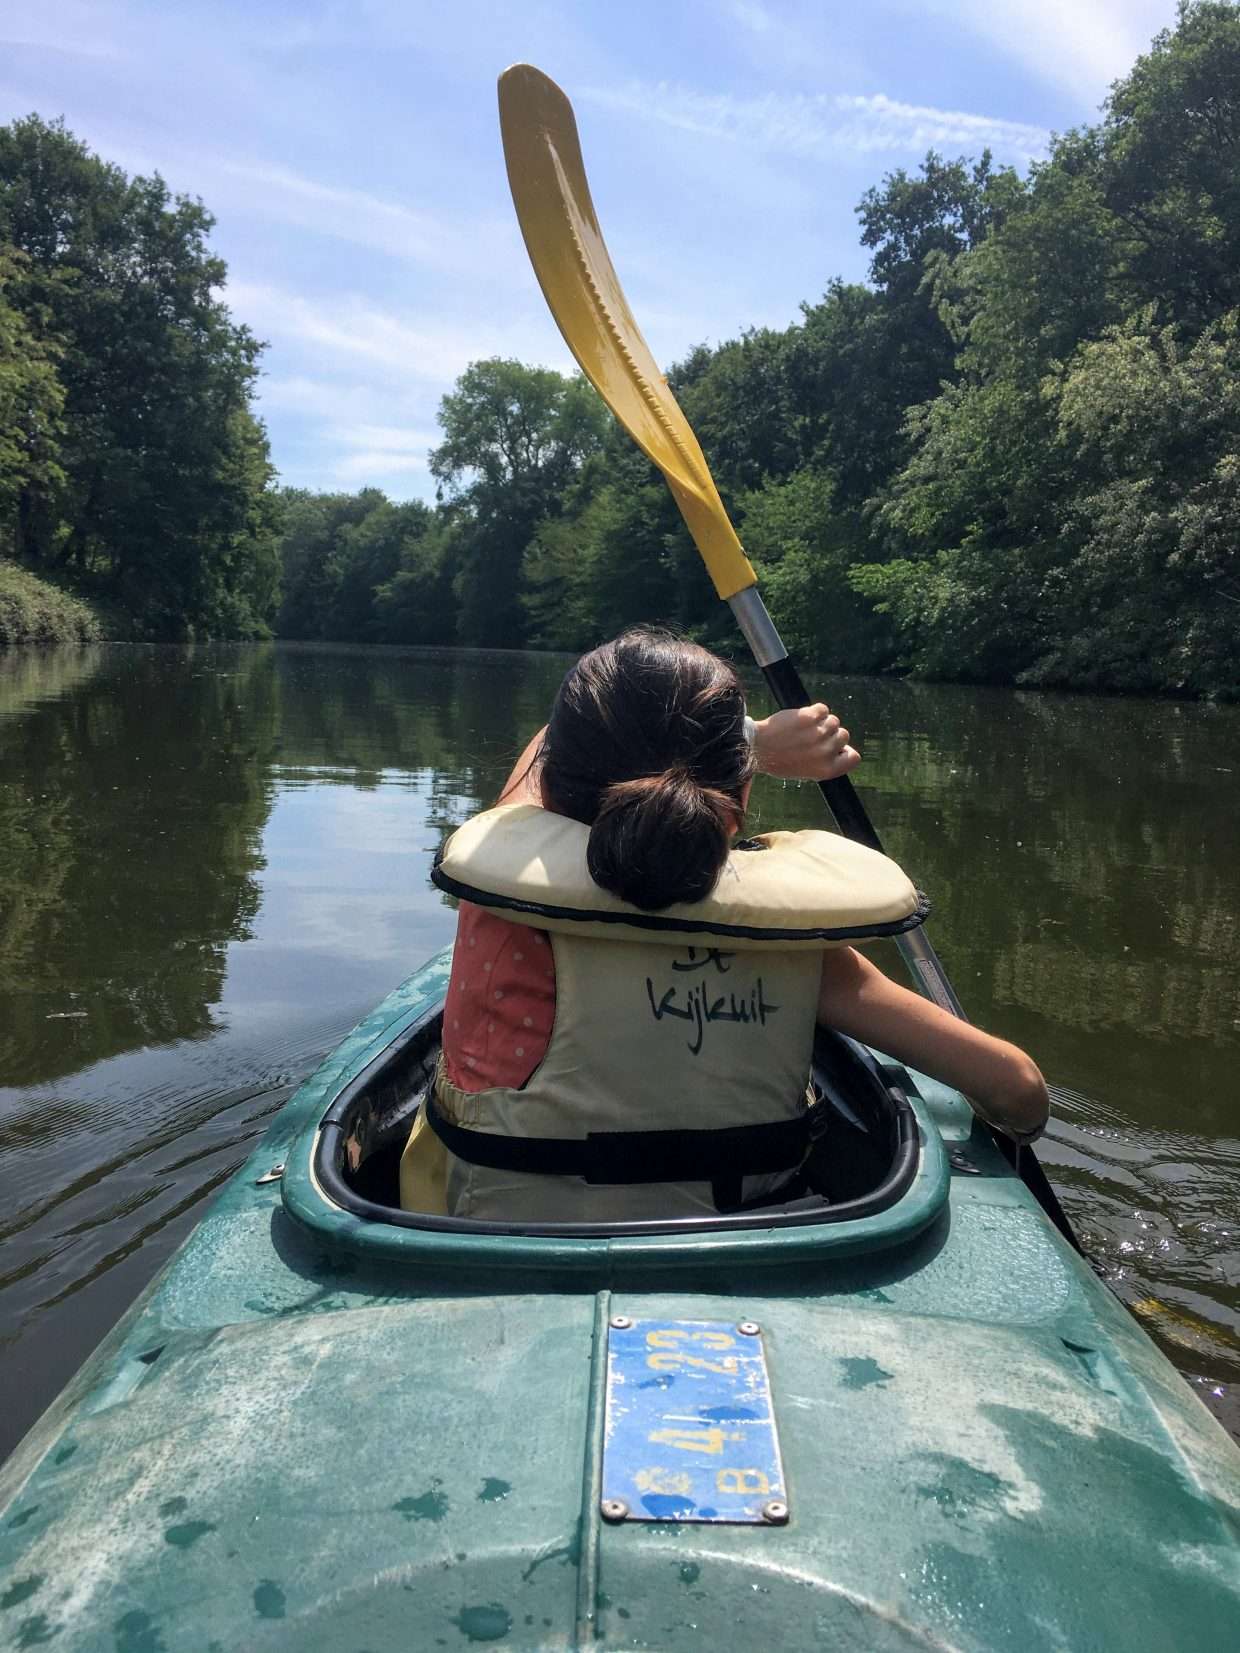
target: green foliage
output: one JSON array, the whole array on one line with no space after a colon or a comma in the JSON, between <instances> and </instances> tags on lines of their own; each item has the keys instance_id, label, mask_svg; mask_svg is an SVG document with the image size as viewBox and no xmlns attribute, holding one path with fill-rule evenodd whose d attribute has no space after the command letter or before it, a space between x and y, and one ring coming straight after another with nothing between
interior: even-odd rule
<instances>
[{"instance_id":1,"label":"green foliage","mask_svg":"<svg viewBox=\"0 0 1240 1653\"><path fill-rule=\"evenodd\" d=\"M25 643L51 644L62 643L86 643L97 639L100 634L99 622L90 607L77 598L11 562L0 560L0 646Z\"/></svg>"},{"instance_id":2,"label":"green foliage","mask_svg":"<svg viewBox=\"0 0 1240 1653\"><path fill-rule=\"evenodd\" d=\"M565 514L542 523L525 558L525 604L532 643L542 647L579 650L592 647L630 624L644 622L685 626L680 601L679 569L672 548L683 528L664 481L624 437L625 446L610 444L606 462L589 467Z\"/></svg>"},{"instance_id":3,"label":"green foliage","mask_svg":"<svg viewBox=\"0 0 1240 1653\"><path fill-rule=\"evenodd\" d=\"M759 574L768 606L791 653L828 671L873 671L891 662L892 632L847 582L851 550L847 523L836 510L833 485L825 474L806 468L781 481L771 481L743 498L742 530L747 549Z\"/></svg>"},{"instance_id":4,"label":"green foliage","mask_svg":"<svg viewBox=\"0 0 1240 1653\"><path fill-rule=\"evenodd\" d=\"M30 565L51 570L131 610L152 636L261 635L274 608L278 570L271 470L265 434L249 409L260 346L216 297L227 271L206 245L212 219L200 202L171 195L160 177L132 178L93 155L63 128L31 116L0 129L0 235L6 303L23 317L22 338L0 320L1 349L18 351L38 378L20 478L10 470L8 511L15 547Z\"/></svg>"},{"instance_id":5,"label":"green foliage","mask_svg":"<svg viewBox=\"0 0 1240 1653\"><path fill-rule=\"evenodd\" d=\"M442 525L435 523L428 507L418 501L394 505L379 490L367 489L356 495L315 494L289 489L282 497L284 528L280 549L283 571L283 598L277 621L279 633L286 637L364 641L441 642L452 633L451 592L438 577L443 564Z\"/></svg>"},{"instance_id":6,"label":"green foliage","mask_svg":"<svg viewBox=\"0 0 1240 1653\"><path fill-rule=\"evenodd\" d=\"M1234 541L1240 450L1240 354L1237 347L1240 240L1240 13L1234 5L1204 0L1181 5L1177 28L1163 32L1112 94L1099 128L1067 134L1004 205L982 242L953 256L940 254L929 273L938 310L959 341L958 377L906 416L908 457L876 495L873 510L883 561L859 559L850 583L895 622L905 665L935 675L1157 691L1236 694L1240 683L1240 573Z\"/></svg>"},{"instance_id":7,"label":"green foliage","mask_svg":"<svg viewBox=\"0 0 1240 1653\"><path fill-rule=\"evenodd\" d=\"M66 478L59 460L63 426L64 391L57 374L58 347L42 334L40 313L29 316L9 302L6 290L25 273L27 262L21 254L0 248L0 544L20 558L32 521L49 517L56 494Z\"/></svg>"},{"instance_id":8,"label":"green foliage","mask_svg":"<svg viewBox=\"0 0 1240 1653\"><path fill-rule=\"evenodd\" d=\"M455 636L457 605L453 574L457 564L453 525L441 515L433 519L428 512L411 520L417 525L402 537L398 564L392 576L375 591L374 639L384 642L440 646ZM414 506L399 507L402 512L413 512Z\"/></svg>"},{"instance_id":9,"label":"green foliage","mask_svg":"<svg viewBox=\"0 0 1240 1653\"><path fill-rule=\"evenodd\" d=\"M563 493L573 482L582 464L601 447L607 415L585 380L497 358L472 364L441 403L440 418L445 440L430 455L431 472L448 491L453 501L457 548L458 638L463 643L513 647L525 641L525 614L521 601L522 559L542 520L560 514Z\"/></svg>"}]
</instances>

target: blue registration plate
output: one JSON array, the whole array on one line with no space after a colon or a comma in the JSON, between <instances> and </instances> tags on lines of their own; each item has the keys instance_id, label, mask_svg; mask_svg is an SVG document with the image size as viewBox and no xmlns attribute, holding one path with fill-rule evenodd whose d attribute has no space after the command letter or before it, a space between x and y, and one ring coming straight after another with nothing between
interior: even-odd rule
<instances>
[{"instance_id":1,"label":"blue registration plate","mask_svg":"<svg viewBox=\"0 0 1240 1653\"><path fill-rule=\"evenodd\" d=\"M612 1520L748 1523L786 1521L788 1508L761 1333L746 1322L629 1320L619 1315L609 1328L602 1510Z\"/></svg>"}]
</instances>

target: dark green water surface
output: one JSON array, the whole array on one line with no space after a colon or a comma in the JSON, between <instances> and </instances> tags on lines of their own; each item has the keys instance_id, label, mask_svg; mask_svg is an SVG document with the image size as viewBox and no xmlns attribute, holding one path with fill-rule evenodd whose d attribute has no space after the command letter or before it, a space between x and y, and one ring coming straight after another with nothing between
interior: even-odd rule
<instances>
[{"instance_id":1,"label":"dark green water surface","mask_svg":"<svg viewBox=\"0 0 1240 1653\"><path fill-rule=\"evenodd\" d=\"M431 855L445 832L493 797L524 740L544 720L563 657L280 646L156 649L117 646L89 651L0 654L0 1378L0 1456L11 1446L187 1231L292 1090L351 1024L453 933L453 914L427 881ZM866 757L857 778L888 847L935 900L931 933L973 1018L1028 1047L1064 1094L1041 1156L1094 1261L1234 1433L1240 1420L1240 1009L1235 959L1240 900L1240 710L851 679L817 685L844 715ZM765 782L755 794L759 828L821 822L817 790Z\"/></svg>"}]
</instances>

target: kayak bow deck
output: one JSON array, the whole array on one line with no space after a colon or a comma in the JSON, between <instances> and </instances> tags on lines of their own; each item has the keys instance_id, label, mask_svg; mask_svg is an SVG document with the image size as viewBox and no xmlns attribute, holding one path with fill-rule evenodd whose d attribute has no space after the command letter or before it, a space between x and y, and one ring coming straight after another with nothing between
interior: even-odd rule
<instances>
[{"instance_id":1,"label":"kayak bow deck","mask_svg":"<svg viewBox=\"0 0 1240 1653\"><path fill-rule=\"evenodd\" d=\"M787 1648L1218 1649L1234 1645L1240 1616L1240 1454L1133 1320L1058 1238L955 1092L883 1065L854 1096L861 1127L881 1145L868 1188L712 1225L536 1233L391 1212L392 1160L433 1060L448 954L414 975L355 1030L296 1095L186 1244L0 1472L0 1646L75 1649L505 1647L780 1645ZM831 1129L848 1140L847 1095ZM895 1081L909 1100L880 1100Z\"/></svg>"}]
</instances>

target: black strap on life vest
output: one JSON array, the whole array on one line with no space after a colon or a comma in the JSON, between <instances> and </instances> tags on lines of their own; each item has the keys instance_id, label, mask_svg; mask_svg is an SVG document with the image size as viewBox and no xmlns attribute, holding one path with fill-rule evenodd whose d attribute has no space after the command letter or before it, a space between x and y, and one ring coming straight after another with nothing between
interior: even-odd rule
<instances>
[{"instance_id":1,"label":"black strap on life vest","mask_svg":"<svg viewBox=\"0 0 1240 1653\"><path fill-rule=\"evenodd\" d=\"M518 1137L482 1132L446 1121L429 1088L423 1103L427 1123L449 1151L466 1162L493 1169L583 1178L588 1184L626 1185L665 1182L711 1182L714 1200L720 1211L739 1207L744 1176L793 1170L802 1164L811 1146L811 1111L775 1122L702 1129L593 1132L582 1138Z\"/></svg>"}]
</instances>

